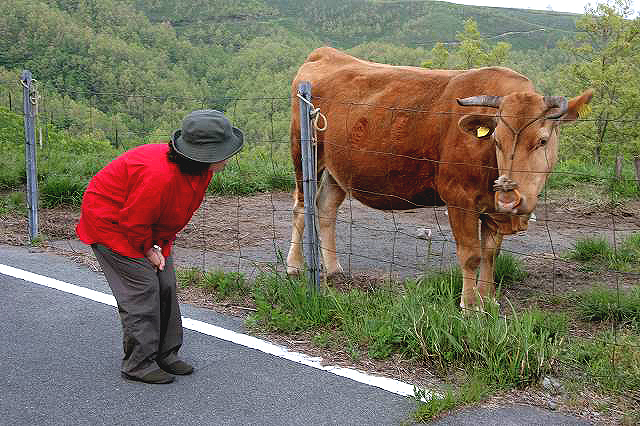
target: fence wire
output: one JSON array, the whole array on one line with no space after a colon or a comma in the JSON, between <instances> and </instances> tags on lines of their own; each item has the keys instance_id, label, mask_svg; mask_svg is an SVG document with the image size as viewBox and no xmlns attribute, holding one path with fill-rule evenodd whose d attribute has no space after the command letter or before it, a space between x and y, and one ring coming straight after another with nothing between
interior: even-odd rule
<instances>
[{"instance_id":1,"label":"fence wire","mask_svg":"<svg viewBox=\"0 0 640 426\"><path fill-rule=\"evenodd\" d=\"M288 118L291 99L287 96L247 98L202 98L111 93L63 91L52 92L44 88L39 109L36 133L40 187L51 192L51 198L43 197L44 207L70 202L78 204L78 195L95 172L120 153L143 143L168 141L172 131L179 128L182 117L192 110L209 108L222 110L236 126L246 130L246 148L230 162L224 176L214 176L212 186L201 207L176 241L176 259L179 267L197 267L204 271L221 269L241 273L251 278L264 271L286 272L285 258L291 243L292 198L290 192L296 180L288 152L290 143ZM625 270L609 265L601 269L573 259L568 255L583 238L601 239L610 242L616 258L624 241L640 232L640 219L636 218L635 203L626 208L606 185L617 184L638 185L636 178L625 175L614 180L609 172L599 175L554 170L548 178L572 177L604 188L611 195L605 204L589 206L579 202L580 195L563 203L552 199L547 185L539 198L540 203L526 233L506 237L501 250L519 259L532 277L525 284L503 285L502 292L508 298L540 292L542 298L570 294L579 279L592 283L581 288L605 288L617 291L618 305L628 290L638 289L638 269ZM378 280L399 280L420 276L428 271L445 271L457 264L455 239L449 226L447 208L407 201L413 208L406 210L376 211L362 205L353 194L358 192L392 198L397 195L364 188L352 188L339 210L336 225L338 238L336 252L348 275ZM328 123L349 129L355 108L373 108L389 112L389 124L396 113L413 114L430 119L462 115L452 111L432 111L343 101L347 112L344 123ZM0 82L0 105L10 113L22 116L22 90L17 82ZM385 163L395 160L490 168L490 166L467 163L450 164L435 159L409 156L382 150L359 150L358 155L384 158ZM0 151L17 155L10 162L24 165L23 139L1 141ZM44 223L45 234L53 238L73 238L72 230L58 231L52 223ZM605 342L615 351L620 344L618 337L619 326L611 325L613 338ZM5 177L0 182L0 191L20 190L23 182L12 186ZM624 159L623 170L633 170L631 159ZM341 142L324 139L324 145L345 146ZM618 124L638 124L632 120L618 120ZM88 108L73 99L88 99ZM86 157L78 155L82 149L92 150ZM170 116L162 113L170 106L174 109ZM105 114L101 108L108 104L111 109ZM72 186L70 196L68 180L80 186ZM313 98L320 103L335 100ZM594 123L589 119L579 119L583 123ZM584 336L597 341L602 337Z\"/></svg>"}]
</instances>

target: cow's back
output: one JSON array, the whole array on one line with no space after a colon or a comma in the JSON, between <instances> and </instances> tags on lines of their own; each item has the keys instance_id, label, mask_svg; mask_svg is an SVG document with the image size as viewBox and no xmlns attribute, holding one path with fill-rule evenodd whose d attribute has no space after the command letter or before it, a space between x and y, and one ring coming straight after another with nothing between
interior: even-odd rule
<instances>
[{"instance_id":1,"label":"cow's back","mask_svg":"<svg viewBox=\"0 0 640 426\"><path fill-rule=\"evenodd\" d=\"M457 122L462 115L473 111L459 107L456 98L485 94L501 95L530 86L530 82L520 75L504 68L488 68L468 71L456 70L428 70L423 68L394 66L361 60L332 48L323 47L311 53L296 75L292 89L295 96L299 82L310 81L314 104L327 117L328 129L319 133L319 168L325 167L333 176L341 187L368 206L381 209L398 209L441 204L445 201L450 202L450 178L438 178L443 171L447 177L452 171L450 164L463 163L457 170L458 183L470 182L478 185L478 178L484 192L489 191L483 186L492 178L485 168L472 165L495 165L495 154L488 144L480 145L458 129ZM297 140L299 133L298 102L292 104L292 151L297 175L300 180L299 148Z\"/></svg>"}]
</instances>

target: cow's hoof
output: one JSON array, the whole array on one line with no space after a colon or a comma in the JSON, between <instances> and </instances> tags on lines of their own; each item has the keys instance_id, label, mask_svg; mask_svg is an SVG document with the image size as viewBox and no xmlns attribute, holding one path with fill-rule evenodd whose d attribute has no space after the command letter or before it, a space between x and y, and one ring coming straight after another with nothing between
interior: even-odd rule
<instances>
[{"instance_id":1,"label":"cow's hoof","mask_svg":"<svg viewBox=\"0 0 640 426\"><path fill-rule=\"evenodd\" d=\"M287 266L287 274L290 276L298 276L301 274L302 268L300 268L292 266Z\"/></svg>"}]
</instances>

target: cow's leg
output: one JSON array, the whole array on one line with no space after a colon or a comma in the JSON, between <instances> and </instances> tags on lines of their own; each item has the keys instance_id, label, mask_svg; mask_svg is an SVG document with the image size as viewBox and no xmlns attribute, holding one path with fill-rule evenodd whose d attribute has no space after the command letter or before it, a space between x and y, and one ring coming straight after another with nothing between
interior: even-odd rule
<instances>
[{"instance_id":1,"label":"cow's leg","mask_svg":"<svg viewBox=\"0 0 640 426\"><path fill-rule=\"evenodd\" d=\"M296 188L294 192L294 199L292 227L291 243L287 258L287 273L290 275L297 275L304 269L304 258L302 250L302 244L304 228L304 199L302 190L296 184Z\"/></svg>"},{"instance_id":2,"label":"cow's leg","mask_svg":"<svg viewBox=\"0 0 640 426\"><path fill-rule=\"evenodd\" d=\"M482 250L479 279L477 285L477 290L478 296L484 300L486 298L495 299L494 267L495 259L497 256L503 239L503 235L493 230L482 219L481 224L481 244Z\"/></svg>"},{"instance_id":3,"label":"cow's leg","mask_svg":"<svg viewBox=\"0 0 640 426\"><path fill-rule=\"evenodd\" d=\"M344 200L346 195L345 191L340 187L330 173L325 169L316 198L318 219L318 228L324 267L327 276L344 272L337 258L336 249L336 220L338 208Z\"/></svg>"},{"instance_id":4,"label":"cow's leg","mask_svg":"<svg viewBox=\"0 0 640 426\"><path fill-rule=\"evenodd\" d=\"M456 242L456 247L457 257L461 268L463 285L460 305L462 309L472 309L478 305L478 296L476 286L476 273L481 262L482 254L478 227L479 215L473 212L462 208L448 207L449 220Z\"/></svg>"}]
</instances>

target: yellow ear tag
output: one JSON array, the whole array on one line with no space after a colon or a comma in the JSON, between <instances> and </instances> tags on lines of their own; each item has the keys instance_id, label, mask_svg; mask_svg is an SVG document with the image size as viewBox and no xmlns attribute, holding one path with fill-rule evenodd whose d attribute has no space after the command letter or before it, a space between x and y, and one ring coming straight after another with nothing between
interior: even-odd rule
<instances>
[{"instance_id":1,"label":"yellow ear tag","mask_svg":"<svg viewBox=\"0 0 640 426\"><path fill-rule=\"evenodd\" d=\"M588 104L583 104L578 111L578 113L579 117L583 118L590 114L591 110L591 106Z\"/></svg>"},{"instance_id":2,"label":"yellow ear tag","mask_svg":"<svg viewBox=\"0 0 640 426\"><path fill-rule=\"evenodd\" d=\"M480 138L485 137L490 131L490 129L486 127L478 127L477 130L477 137Z\"/></svg>"}]
</instances>

